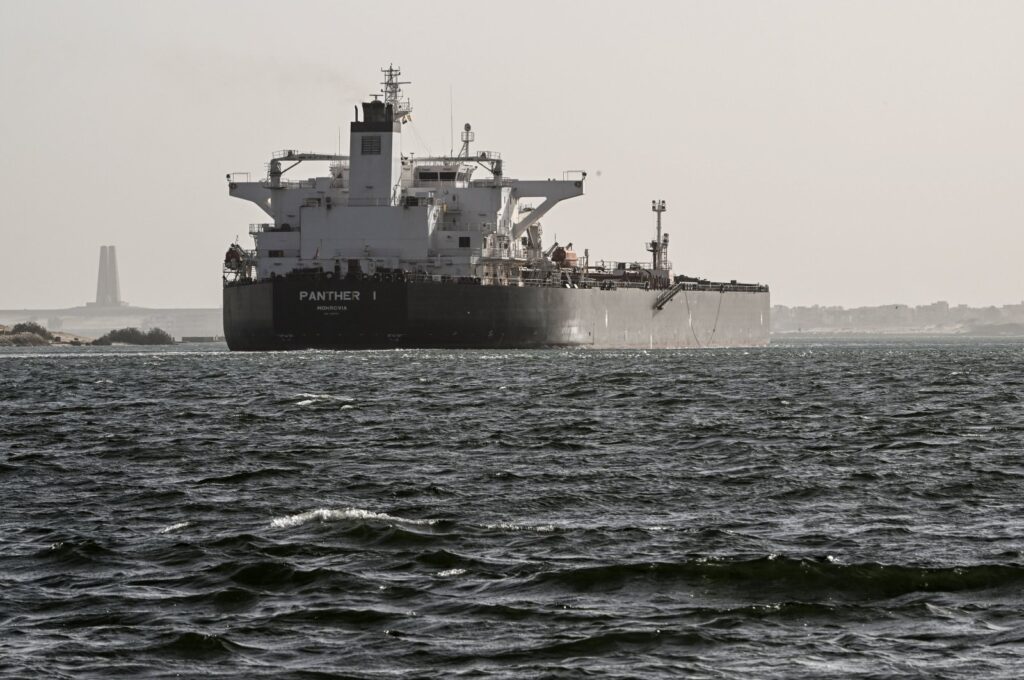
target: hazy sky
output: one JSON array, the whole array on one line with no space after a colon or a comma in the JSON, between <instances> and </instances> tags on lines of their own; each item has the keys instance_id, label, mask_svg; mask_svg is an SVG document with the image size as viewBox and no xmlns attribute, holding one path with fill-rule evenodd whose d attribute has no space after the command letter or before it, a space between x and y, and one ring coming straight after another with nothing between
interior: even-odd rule
<instances>
[{"instance_id":1,"label":"hazy sky","mask_svg":"<svg viewBox=\"0 0 1024 680\"><path fill-rule=\"evenodd\" d=\"M946 301L976 305L1021 302L1024 293L1024 2L676 2L259 2L65 2L4 0L0 5L0 130L3 153L0 188L6 215L0 228L0 308L72 306L94 299L100 244L117 245L123 297L134 304L150 306L218 306L223 252L237 234L248 248L247 224L265 219L254 205L227 196L225 172L263 173L271 152L286 148L333 151L352 118L353 105L379 89L380 66L400 65L415 112L404 139L405 151L439 153L450 148L450 92L456 128L471 121L479 148L502 151L508 177L544 179L574 168L590 171L585 196L563 203L544 219L545 237L589 248L593 259L642 259L653 228L650 199L664 198L676 272L771 284L773 303L862 305Z\"/></svg>"}]
</instances>

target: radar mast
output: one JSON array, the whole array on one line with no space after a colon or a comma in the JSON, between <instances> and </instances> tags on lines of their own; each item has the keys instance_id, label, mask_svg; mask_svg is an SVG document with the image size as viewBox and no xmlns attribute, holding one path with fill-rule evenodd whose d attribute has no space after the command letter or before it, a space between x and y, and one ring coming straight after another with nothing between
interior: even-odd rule
<instances>
[{"instance_id":1,"label":"radar mast","mask_svg":"<svg viewBox=\"0 0 1024 680\"><path fill-rule=\"evenodd\" d=\"M385 69L381 69L385 79L381 84L385 104L392 104L395 119L403 124L410 121L412 108L409 100L402 98L401 85L411 84L411 81L398 81L401 74L400 69L390 65Z\"/></svg>"},{"instance_id":2,"label":"radar mast","mask_svg":"<svg viewBox=\"0 0 1024 680\"><path fill-rule=\"evenodd\" d=\"M472 130L470 123L466 122L464 126L464 130L461 135L462 146L458 158L469 158L469 143L475 140L475 134Z\"/></svg>"}]
</instances>

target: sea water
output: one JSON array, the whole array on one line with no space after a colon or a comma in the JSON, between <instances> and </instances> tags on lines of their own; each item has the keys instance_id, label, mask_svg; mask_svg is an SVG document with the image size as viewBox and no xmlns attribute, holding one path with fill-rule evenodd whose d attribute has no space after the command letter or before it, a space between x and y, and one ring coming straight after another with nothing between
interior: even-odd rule
<instances>
[{"instance_id":1,"label":"sea water","mask_svg":"<svg viewBox=\"0 0 1024 680\"><path fill-rule=\"evenodd\" d=\"M766 348L687 351L429 351L230 353L222 346L9 349L0 354L0 675L7 677L577 677L940 677L1017 678L1024 667L1024 342L950 339L784 342Z\"/></svg>"}]
</instances>

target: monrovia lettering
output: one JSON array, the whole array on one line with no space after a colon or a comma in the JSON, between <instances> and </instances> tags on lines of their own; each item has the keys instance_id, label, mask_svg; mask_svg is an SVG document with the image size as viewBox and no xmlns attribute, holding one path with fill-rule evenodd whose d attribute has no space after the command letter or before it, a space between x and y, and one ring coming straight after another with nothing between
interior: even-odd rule
<instances>
[{"instance_id":1,"label":"monrovia lettering","mask_svg":"<svg viewBox=\"0 0 1024 680\"><path fill-rule=\"evenodd\" d=\"M299 301L360 301L360 291L299 291Z\"/></svg>"}]
</instances>

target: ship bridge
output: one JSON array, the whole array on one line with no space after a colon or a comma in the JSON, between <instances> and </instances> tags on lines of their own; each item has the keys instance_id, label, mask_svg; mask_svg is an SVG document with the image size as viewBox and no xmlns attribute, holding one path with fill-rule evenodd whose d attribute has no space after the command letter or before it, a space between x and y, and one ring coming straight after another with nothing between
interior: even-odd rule
<instances>
[{"instance_id":1,"label":"ship bridge","mask_svg":"<svg viewBox=\"0 0 1024 680\"><path fill-rule=\"evenodd\" d=\"M476 134L468 123L461 134L462 146L457 155L417 157L402 152L402 128L411 121L412 105L402 94L399 68L388 67L380 93L361 104L350 124L348 155L290 150L275 153L268 162L266 178L256 181L240 175L228 175L229 195L253 202L273 220L251 230L257 246L252 258L255 278L313 270L338 272L389 270L506 281L517 278L520 268L532 261L544 259L540 221L559 202L583 194L586 173L567 174L560 180L520 180L505 177L500 153L471 149ZM329 163L329 173L295 180L296 168L312 162Z\"/></svg>"}]
</instances>

